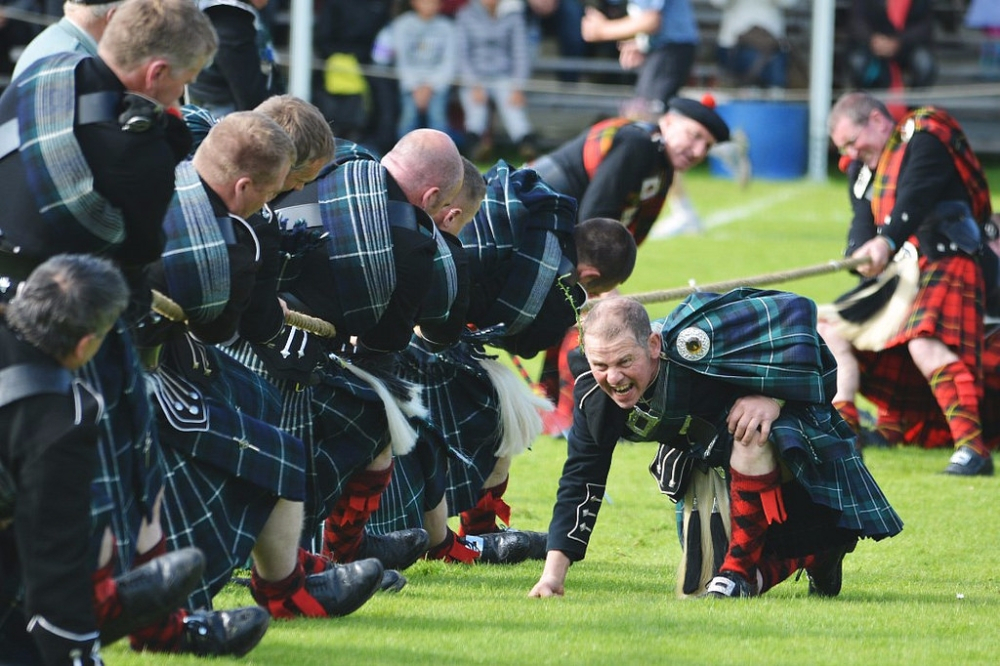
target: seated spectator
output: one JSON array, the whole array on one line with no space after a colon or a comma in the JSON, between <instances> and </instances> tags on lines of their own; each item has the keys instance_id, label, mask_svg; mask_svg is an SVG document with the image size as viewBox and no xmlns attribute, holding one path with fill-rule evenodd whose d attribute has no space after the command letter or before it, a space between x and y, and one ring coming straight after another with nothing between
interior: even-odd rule
<instances>
[{"instance_id":1,"label":"seated spectator","mask_svg":"<svg viewBox=\"0 0 1000 666\"><path fill-rule=\"evenodd\" d=\"M412 11L405 12L390 23L391 39L395 53L395 65L400 87L400 114L397 133L401 137L412 130L424 127L447 132L447 105L449 93L456 71L454 29L453 21L440 13L442 0L411 0Z\"/></svg>"},{"instance_id":2,"label":"seated spectator","mask_svg":"<svg viewBox=\"0 0 1000 666\"><path fill-rule=\"evenodd\" d=\"M712 5L721 9L721 21L718 34L717 59L725 74L737 85L757 86L767 88L787 88L788 49L785 40L785 23L784 10L797 4L800 0L710 0Z\"/></svg>"},{"instance_id":3,"label":"seated spectator","mask_svg":"<svg viewBox=\"0 0 1000 666\"><path fill-rule=\"evenodd\" d=\"M983 40L980 47L980 60L981 72L984 77L995 79L1000 78L1000 4L992 0L971 0L964 18L965 25L970 28L979 29L983 34Z\"/></svg>"},{"instance_id":4,"label":"seated spectator","mask_svg":"<svg viewBox=\"0 0 1000 666\"><path fill-rule=\"evenodd\" d=\"M527 160L534 158L536 154L531 124L526 111L524 85L530 73L529 49L523 7L506 6L498 0L472 0L456 14L457 53L461 83L460 98L464 113L467 133L466 155L474 161L482 161L488 157L491 147L490 142L484 138L489 126L491 101L495 105L511 141L518 146L521 158Z\"/></svg>"},{"instance_id":5,"label":"seated spectator","mask_svg":"<svg viewBox=\"0 0 1000 666\"><path fill-rule=\"evenodd\" d=\"M324 84L321 77L313 100L328 120L335 122L335 131L339 137L363 143L382 155L396 143L396 121L398 106L397 82L393 77L363 75L363 91L359 94L345 94ZM360 76L360 67L373 64L372 51L377 35L392 19L397 2L393 0L324 0L317 11L314 32L314 46L316 55L331 64L331 56L338 56L337 66L351 68ZM329 76L326 83L330 83L342 77Z\"/></svg>"},{"instance_id":6,"label":"seated spectator","mask_svg":"<svg viewBox=\"0 0 1000 666\"><path fill-rule=\"evenodd\" d=\"M932 84L937 75L937 65L932 51L933 17L931 0L853 0L850 16L850 32L852 45L848 58L851 85L861 88L901 88L904 83L913 87L923 87Z\"/></svg>"}]
</instances>

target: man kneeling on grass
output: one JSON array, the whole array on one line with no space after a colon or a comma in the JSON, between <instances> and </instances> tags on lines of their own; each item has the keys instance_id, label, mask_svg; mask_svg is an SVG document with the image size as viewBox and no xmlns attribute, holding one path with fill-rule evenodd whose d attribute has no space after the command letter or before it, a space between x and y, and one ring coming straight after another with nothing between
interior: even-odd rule
<instances>
[{"instance_id":1,"label":"man kneeling on grass","mask_svg":"<svg viewBox=\"0 0 1000 666\"><path fill-rule=\"evenodd\" d=\"M808 574L810 595L837 596L841 587L842 560L862 536L879 539L897 534L903 525L855 451L853 433L829 402L835 390L836 364L816 332L816 305L806 298L782 292L741 289L725 294L694 294L654 327L640 302L622 297L599 300L584 320L581 341L590 369L576 377L573 426L568 436L568 453L549 530L546 566L530 597L562 596L569 565L584 558L600 507L614 449L619 439L660 442L659 451L650 468L662 491L673 499L683 497L693 477L716 477L714 467L724 474L729 488L707 502L729 505L729 543L719 566L708 566L706 595L721 597L752 597L763 593L802 568ZM697 549L688 547L685 554L689 560ZM698 504L687 494L686 504Z\"/></svg>"}]
</instances>

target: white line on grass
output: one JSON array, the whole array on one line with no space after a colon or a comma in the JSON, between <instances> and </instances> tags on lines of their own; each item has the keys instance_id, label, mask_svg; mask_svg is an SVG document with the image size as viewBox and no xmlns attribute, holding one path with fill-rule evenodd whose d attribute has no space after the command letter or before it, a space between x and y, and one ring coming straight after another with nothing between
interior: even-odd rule
<instances>
[{"instance_id":1,"label":"white line on grass","mask_svg":"<svg viewBox=\"0 0 1000 666\"><path fill-rule=\"evenodd\" d=\"M793 188L783 188L771 194L734 207L715 211L706 215L703 219L704 228L715 228L746 219L801 194Z\"/></svg>"}]
</instances>

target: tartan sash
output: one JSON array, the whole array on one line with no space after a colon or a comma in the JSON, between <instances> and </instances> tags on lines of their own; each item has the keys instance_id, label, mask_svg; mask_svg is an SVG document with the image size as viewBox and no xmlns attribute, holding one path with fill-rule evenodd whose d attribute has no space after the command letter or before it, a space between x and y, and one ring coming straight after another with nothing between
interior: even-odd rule
<instances>
[{"instance_id":1,"label":"tartan sash","mask_svg":"<svg viewBox=\"0 0 1000 666\"><path fill-rule=\"evenodd\" d=\"M662 323L662 354L673 364L744 387L750 391L786 400L813 403L828 403L835 393L836 364L816 330L816 304L809 299L787 292L739 288L724 294L697 293L687 297Z\"/></svg>"},{"instance_id":2,"label":"tartan sash","mask_svg":"<svg viewBox=\"0 0 1000 666\"><path fill-rule=\"evenodd\" d=\"M485 267L494 267L509 259L510 265L505 284L484 320L475 323L479 328L503 322L507 325L506 335L515 335L531 324L539 313L547 295L556 283L565 246L569 246L576 218L576 201L551 189L532 168L514 169L500 159L486 174L487 192L484 202L471 223L462 230L460 237L471 261L478 262ZM574 266L576 257L570 256Z\"/></svg>"},{"instance_id":3,"label":"tartan sash","mask_svg":"<svg viewBox=\"0 0 1000 666\"><path fill-rule=\"evenodd\" d=\"M895 204L898 176L909 140L914 132L929 131L945 145L967 189L975 219L981 226L988 220L992 212L989 191L981 165L959 124L944 110L933 107L921 107L909 114L896 126L881 156L875 173L872 206L875 223L880 227L891 213Z\"/></svg>"},{"instance_id":4,"label":"tartan sash","mask_svg":"<svg viewBox=\"0 0 1000 666\"><path fill-rule=\"evenodd\" d=\"M73 131L77 96L74 76L77 65L88 56L78 53L63 53L46 58L28 69L16 82L18 101L17 111L20 141L20 152L28 183L43 219L53 227L65 227L67 215L106 246L100 250L122 243L126 237L122 212L94 190L92 173Z\"/></svg>"},{"instance_id":5,"label":"tartan sash","mask_svg":"<svg viewBox=\"0 0 1000 666\"><path fill-rule=\"evenodd\" d=\"M191 162L183 161L175 168L176 190L164 220L166 243L162 258L169 296L182 307L190 320L196 322L210 322L221 314L228 301L230 293L230 276L229 257L218 219L196 171Z\"/></svg>"},{"instance_id":6,"label":"tartan sash","mask_svg":"<svg viewBox=\"0 0 1000 666\"><path fill-rule=\"evenodd\" d=\"M320 176L318 187L318 202L324 227L329 234L328 243L329 259L337 276L334 286L353 330L368 330L377 323L385 311L396 284L396 276L388 212L386 170L376 161L365 154L351 153L344 162L338 162Z\"/></svg>"},{"instance_id":7,"label":"tartan sash","mask_svg":"<svg viewBox=\"0 0 1000 666\"><path fill-rule=\"evenodd\" d=\"M423 302L420 312L420 320L421 324L440 323L446 321L458 291L458 276L452 251L448 241L435 225L433 232L437 247L432 267L431 280L432 286Z\"/></svg>"}]
</instances>

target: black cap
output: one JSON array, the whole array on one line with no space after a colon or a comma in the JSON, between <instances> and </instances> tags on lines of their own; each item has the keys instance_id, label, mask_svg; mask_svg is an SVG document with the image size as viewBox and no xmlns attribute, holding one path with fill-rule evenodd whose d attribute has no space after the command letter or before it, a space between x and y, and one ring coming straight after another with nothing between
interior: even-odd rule
<instances>
[{"instance_id":1,"label":"black cap","mask_svg":"<svg viewBox=\"0 0 1000 666\"><path fill-rule=\"evenodd\" d=\"M730 130L726 123L713 108L695 100L681 97L671 99L668 106L670 111L679 113L703 125L713 136L717 142L724 142L730 140Z\"/></svg>"}]
</instances>

